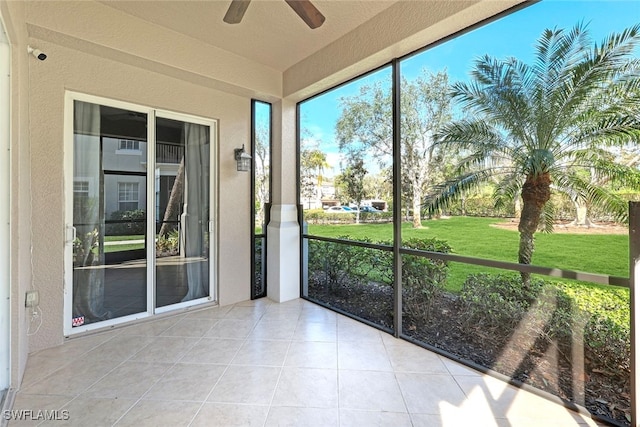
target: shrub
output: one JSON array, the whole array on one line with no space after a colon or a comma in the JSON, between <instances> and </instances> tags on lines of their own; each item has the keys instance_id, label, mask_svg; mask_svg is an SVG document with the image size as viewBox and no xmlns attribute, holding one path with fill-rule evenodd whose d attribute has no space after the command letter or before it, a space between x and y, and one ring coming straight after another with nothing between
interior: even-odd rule
<instances>
[{"instance_id":1,"label":"shrub","mask_svg":"<svg viewBox=\"0 0 640 427\"><path fill-rule=\"evenodd\" d=\"M304 219L307 223L316 224L339 224L354 223L356 217L355 213L352 214L336 213L327 212L321 209L304 210ZM376 213L366 212L360 212L360 222L366 223L369 222L388 222L392 220L393 212L380 212Z\"/></svg>"},{"instance_id":2,"label":"shrub","mask_svg":"<svg viewBox=\"0 0 640 427\"><path fill-rule=\"evenodd\" d=\"M308 264L310 273L316 281L324 284L334 294L340 287L355 286L373 283L387 285L393 284L392 252L358 246L347 243L339 243L310 240ZM446 262L417 256L403 255L402 271L404 312L410 316L427 316L435 298L442 294L447 279L448 267ZM451 248L446 242L435 239L412 239L402 243L405 247L429 251L450 252ZM382 245L392 245L389 241L373 242ZM340 236L341 239L348 239L348 236ZM365 242L373 243L367 239Z\"/></svg>"},{"instance_id":3,"label":"shrub","mask_svg":"<svg viewBox=\"0 0 640 427\"><path fill-rule=\"evenodd\" d=\"M548 342L557 340L558 344L570 348L571 342L580 336L584 339L585 355L592 370L596 367L601 371L613 373L621 378L628 378L630 370L630 316L628 290L614 288L608 289L580 284L559 283L534 279L529 289L523 289L519 275L496 275L480 274L469 276L462 288L460 299L467 317L464 322L468 329L490 329L495 339L501 341L509 337L516 327L525 328L528 335L544 339ZM526 323L520 323L526 314Z\"/></svg>"},{"instance_id":4,"label":"shrub","mask_svg":"<svg viewBox=\"0 0 640 427\"><path fill-rule=\"evenodd\" d=\"M525 315L543 287L542 281L533 279L528 289L523 288L521 278L515 275L500 275L476 274L468 277L462 287L460 295L460 300L468 317L462 320L468 326L476 326L486 329L492 329L497 335L509 335Z\"/></svg>"},{"instance_id":5,"label":"shrub","mask_svg":"<svg viewBox=\"0 0 640 427\"><path fill-rule=\"evenodd\" d=\"M310 272L316 272L316 276L322 276L321 280L326 284L331 292L335 292L338 286L343 286L351 284L360 283L366 279L373 269L382 267L373 265L369 252L366 248L349 244L311 240L309 243L309 248L308 267ZM340 236L341 239L347 239L349 236Z\"/></svg>"},{"instance_id":6,"label":"shrub","mask_svg":"<svg viewBox=\"0 0 640 427\"><path fill-rule=\"evenodd\" d=\"M597 287L577 286L571 284L561 283L559 287L576 305L582 311L588 313L587 319L584 330L584 337L585 345L591 359L597 360L611 372L630 372L630 316L629 293L627 289L617 288L605 289Z\"/></svg>"},{"instance_id":7,"label":"shrub","mask_svg":"<svg viewBox=\"0 0 640 427\"><path fill-rule=\"evenodd\" d=\"M429 259L424 257L408 255L402 255L403 312L407 315L418 318L425 318L429 316L434 300L442 295L447 280L448 268L446 261ZM403 241L403 247L428 251L448 253L452 250L446 242L435 239L414 239Z\"/></svg>"},{"instance_id":8,"label":"shrub","mask_svg":"<svg viewBox=\"0 0 640 427\"><path fill-rule=\"evenodd\" d=\"M515 209L513 205L506 205L496 209L494 199L488 194L483 194L481 195L475 195L465 198L464 202L460 202L457 204L452 204L446 211L447 215L458 216L493 217L513 217L515 214Z\"/></svg>"},{"instance_id":9,"label":"shrub","mask_svg":"<svg viewBox=\"0 0 640 427\"><path fill-rule=\"evenodd\" d=\"M146 211L142 209L136 209L138 210L120 211L116 211L110 214L110 220L115 221L126 221L128 222L106 223L106 235L128 235L145 234L146 218Z\"/></svg>"},{"instance_id":10,"label":"shrub","mask_svg":"<svg viewBox=\"0 0 640 427\"><path fill-rule=\"evenodd\" d=\"M179 251L179 233L177 229L173 230L165 236L158 236L156 243L156 248L157 256L168 256L177 255Z\"/></svg>"}]
</instances>

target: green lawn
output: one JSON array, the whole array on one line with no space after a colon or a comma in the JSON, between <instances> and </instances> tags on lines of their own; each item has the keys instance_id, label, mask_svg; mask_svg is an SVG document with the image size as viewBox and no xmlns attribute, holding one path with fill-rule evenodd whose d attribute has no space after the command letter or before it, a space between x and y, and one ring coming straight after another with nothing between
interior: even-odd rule
<instances>
[{"instance_id":1,"label":"green lawn","mask_svg":"<svg viewBox=\"0 0 640 427\"><path fill-rule=\"evenodd\" d=\"M146 236L142 235L108 235L110 236L105 236L105 240L106 242L117 241L138 240L144 240Z\"/></svg>"},{"instance_id":2,"label":"green lawn","mask_svg":"<svg viewBox=\"0 0 640 427\"><path fill-rule=\"evenodd\" d=\"M629 274L628 235L592 234L536 233L536 247L533 259L534 265L625 277ZM449 219L423 221L423 229L413 229L410 223L402 223L402 239L416 238L436 238L447 241L455 254L504 261L517 262L519 232L492 227L492 225L505 220L491 218L453 217ZM391 241L393 230L393 224L369 224L317 225L309 224L309 234L328 237L335 237L347 235L356 240L367 238L373 241ZM451 288L458 289L468 274L490 270L484 267L456 263L452 263L449 278Z\"/></svg>"},{"instance_id":3,"label":"green lawn","mask_svg":"<svg viewBox=\"0 0 640 427\"><path fill-rule=\"evenodd\" d=\"M145 245L144 243L136 243L132 244L128 244L110 245L105 245L104 248L104 253L120 252L133 250L144 249Z\"/></svg>"},{"instance_id":4,"label":"green lawn","mask_svg":"<svg viewBox=\"0 0 640 427\"><path fill-rule=\"evenodd\" d=\"M105 245L104 250L105 253L118 252L133 250L144 249L145 245L144 243L132 243L128 244L123 244ZM142 235L124 235L120 236L113 235L111 236L105 236L105 242L118 242L136 240L144 240L146 236Z\"/></svg>"}]
</instances>

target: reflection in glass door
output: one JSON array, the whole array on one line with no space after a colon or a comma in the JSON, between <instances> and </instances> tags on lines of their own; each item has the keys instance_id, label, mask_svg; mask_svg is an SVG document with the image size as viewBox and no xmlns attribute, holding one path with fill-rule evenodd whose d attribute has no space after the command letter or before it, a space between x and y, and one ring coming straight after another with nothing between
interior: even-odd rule
<instances>
[{"instance_id":1,"label":"reflection in glass door","mask_svg":"<svg viewBox=\"0 0 640 427\"><path fill-rule=\"evenodd\" d=\"M67 231L65 281L65 334L71 334L149 316L161 312L213 300L213 257L211 203L214 178L211 171L212 139L215 135L215 121L190 117L112 101L105 105L95 97L69 93L68 98L69 149L65 153L67 208L66 212Z\"/></svg>"},{"instance_id":2,"label":"reflection in glass door","mask_svg":"<svg viewBox=\"0 0 640 427\"><path fill-rule=\"evenodd\" d=\"M210 127L157 116L156 123L156 141L155 150L156 158L155 183L156 205L156 263L155 272L156 308L209 297L210 242Z\"/></svg>"},{"instance_id":3,"label":"reflection in glass door","mask_svg":"<svg viewBox=\"0 0 640 427\"><path fill-rule=\"evenodd\" d=\"M73 269L72 326L77 327L146 311L147 287L145 240L146 210L146 179L147 115L139 112L74 101L73 170Z\"/></svg>"}]
</instances>

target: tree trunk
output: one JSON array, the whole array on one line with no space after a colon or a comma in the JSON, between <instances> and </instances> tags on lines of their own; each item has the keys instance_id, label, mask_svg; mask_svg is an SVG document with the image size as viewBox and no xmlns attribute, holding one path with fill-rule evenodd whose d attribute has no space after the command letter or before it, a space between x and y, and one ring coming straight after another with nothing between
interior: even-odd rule
<instances>
[{"instance_id":1,"label":"tree trunk","mask_svg":"<svg viewBox=\"0 0 640 427\"><path fill-rule=\"evenodd\" d=\"M184 157L183 157L178 169L176 178L173 185L163 219L163 223L159 232L159 236L167 236L171 231L174 225L169 221L175 220L180 212L180 204L182 199L184 184Z\"/></svg>"},{"instance_id":2,"label":"tree trunk","mask_svg":"<svg viewBox=\"0 0 640 427\"><path fill-rule=\"evenodd\" d=\"M422 194L422 190L420 186L415 183L413 185L413 211L412 222L413 228L422 228L421 218Z\"/></svg>"},{"instance_id":3,"label":"tree trunk","mask_svg":"<svg viewBox=\"0 0 640 427\"><path fill-rule=\"evenodd\" d=\"M520 196L516 196L514 202L514 207L515 219L518 220L520 219L522 211L522 207L521 198Z\"/></svg>"},{"instance_id":4,"label":"tree trunk","mask_svg":"<svg viewBox=\"0 0 640 427\"><path fill-rule=\"evenodd\" d=\"M588 216L588 209L586 204L582 201L573 201L576 212L575 220L571 224L578 226L583 226L590 227L593 225Z\"/></svg>"},{"instance_id":5,"label":"tree trunk","mask_svg":"<svg viewBox=\"0 0 640 427\"><path fill-rule=\"evenodd\" d=\"M551 182L549 173L545 173L536 177L528 176L524 184L521 192L523 204L518 229L520 236L518 262L522 264L531 264L534 248L534 234L538 227L543 209L551 195L551 191L550 186ZM523 287L528 288L530 284L530 273L525 272L521 272Z\"/></svg>"}]
</instances>

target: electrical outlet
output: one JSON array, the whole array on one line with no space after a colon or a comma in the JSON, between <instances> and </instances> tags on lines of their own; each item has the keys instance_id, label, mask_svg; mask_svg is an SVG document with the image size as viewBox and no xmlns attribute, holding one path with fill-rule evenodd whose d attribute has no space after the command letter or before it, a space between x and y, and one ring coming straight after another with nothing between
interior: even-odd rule
<instances>
[{"instance_id":1,"label":"electrical outlet","mask_svg":"<svg viewBox=\"0 0 640 427\"><path fill-rule=\"evenodd\" d=\"M35 291L26 291L25 307L34 307L38 305L39 303L39 295L38 291L33 290Z\"/></svg>"}]
</instances>

